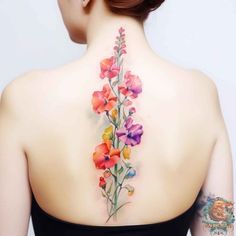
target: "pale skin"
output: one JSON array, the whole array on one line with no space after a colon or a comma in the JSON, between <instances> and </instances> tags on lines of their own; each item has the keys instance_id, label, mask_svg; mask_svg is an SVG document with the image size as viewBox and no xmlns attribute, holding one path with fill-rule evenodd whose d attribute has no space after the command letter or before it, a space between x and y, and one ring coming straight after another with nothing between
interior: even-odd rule
<instances>
[{"instance_id":1,"label":"pale skin","mask_svg":"<svg viewBox=\"0 0 236 236\"><path fill-rule=\"evenodd\" d=\"M106 210L98 188L97 178L99 174L91 160L91 154L100 139L101 131L105 124L103 119L91 111L91 96L93 91L99 90L103 82L98 76L100 60L111 55L114 39L118 28L123 25L126 31L127 51L125 66L139 76L143 82L143 92L136 104L138 120L142 121L145 133L141 146L134 148L131 159L138 167L139 173L133 182L135 193L132 197L132 202L120 211L116 222L111 220L107 225L121 225L155 223L168 220L181 214L191 206L201 188L205 194L212 193L233 202L232 157L229 138L221 109L217 88L212 79L200 71L182 68L167 61L152 51L145 37L142 24L130 17L114 15L106 8L102 1L61 1L60 6L64 20L73 41L88 44L87 50L81 59L67 64L61 67L48 70L34 70L21 75L6 86L2 93L0 111L0 236L26 236L30 217L32 190L40 207L53 216L69 222L92 225L104 225ZM205 229L200 218L195 217L191 224L191 232L193 236L210 236L209 231ZM233 229L229 229L226 236L233 236Z\"/></svg>"}]
</instances>

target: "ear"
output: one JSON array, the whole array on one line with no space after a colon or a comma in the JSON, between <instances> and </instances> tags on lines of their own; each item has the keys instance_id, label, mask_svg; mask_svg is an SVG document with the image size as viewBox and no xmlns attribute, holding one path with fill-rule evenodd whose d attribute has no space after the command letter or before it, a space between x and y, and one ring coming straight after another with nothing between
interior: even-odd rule
<instances>
[{"instance_id":1,"label":"ear","mask_svg":"<svg viewBox=\"0 0 236 236\"><path fill-rule=\"evenodd\" d=\"M82 4L82 5L84 8L89 4L90 0L81 0Z\"/></svg>"}]
</instances>

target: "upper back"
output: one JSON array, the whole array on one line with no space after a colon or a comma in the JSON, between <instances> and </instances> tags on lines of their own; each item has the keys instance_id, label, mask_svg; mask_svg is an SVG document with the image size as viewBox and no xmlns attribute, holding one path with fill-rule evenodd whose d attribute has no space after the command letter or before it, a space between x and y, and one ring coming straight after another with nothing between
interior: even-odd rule
<instances>
[{"instance_id":1,"label":"upper back","mask_svg":"<svg viewBox=\"0 0 236 236\"><path fill-rule=\"evenodd\" d=\"M105 81L99 78L100 68L85 58L56 69L33 72L13 82L17 84L19 112L21 117L22 138L28 161L29 178L33 192L38 202L44 210L57 217L70 222L99 225L104 224L106 217L106 206L105 199L101 194L102 189L99 185L99 179L103 174L103 169L96 169L93 158L94 148L103 142L102 137L105 128L111 124L105 114L97 114L92 107L92 95L94 91L101 91ZM189 208L197 196L206 175L211 152L215 139L214 128L211 122L213 118L210 89L213 83L200 73L178 67L157 57L152 57L148 64L141 66L135 63L124 65L135 74L139 76L142 82L142 91L132 104L136 111L133 115L134 123L142 124L143 132L140 144L131 147L130 159L125 160L131 163L137 175L124 181L135 189L132 197L124 191L121 199L132 202L121 209L116 222L110 222L118 225L126 223L133 224L158 222L172 218Z\"/></svg>"}]
</instances>

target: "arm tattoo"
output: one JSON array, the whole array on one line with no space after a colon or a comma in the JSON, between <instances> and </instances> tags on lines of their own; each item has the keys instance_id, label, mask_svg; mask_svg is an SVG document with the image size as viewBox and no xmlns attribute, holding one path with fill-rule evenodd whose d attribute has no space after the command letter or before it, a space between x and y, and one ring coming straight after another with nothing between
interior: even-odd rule
<instances>
[{"instance_id":1,"label":"arm tattoo","mask_svg":"<svg viewBox=\"0 0 236 236\"><path fill-rule=\"evenodd\" d=\"M210 194L207 196L202 194L201 199L202 200L199 199L197 203L197 215L201 218L202 222L207 229L209 230L211 236L212 235L227 235L228 230L229 228L233 228L233 224L235 220L233 202L217 196Z\"/></svg>"}]
</instances>

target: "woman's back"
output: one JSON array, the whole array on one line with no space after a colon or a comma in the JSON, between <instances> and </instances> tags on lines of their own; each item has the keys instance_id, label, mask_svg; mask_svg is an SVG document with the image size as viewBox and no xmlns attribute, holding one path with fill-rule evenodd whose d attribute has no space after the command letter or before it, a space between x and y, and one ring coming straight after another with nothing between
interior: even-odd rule
<instances>
[{"instance_id":1,"label":"woman's back","mask_svg":"<svg viewBox=\"0 0 236 236\"><path fill-rule=\"evenodd\" d=\"M1 206L0 219L3 223L0 229L0 235L17 235L25 235L28 219L31 212L36 236L63 235L101 235L126 235L119 227L132 225L137 235L173 235L184 236L192 222L193 233L203 236L209 234L204 231L200 218L193 222L197 200L203 186L205 195L212 191L225 198L232 199L232 187L230 165L230 151L227 134L221 114L216 89L213 81L200 72L181 68L156 55L150 47L144 35L142 23L132 18L115 16L107 11L103 1L91 1L93 9L88 17L89 0L80 2L74 1L59 1L66 25L70 30L70 37L84 43L84 37L88 45L86 53L79 60L54 69L33 71L23 75L10 83L3 92L0 109L0 180L4 194L0 196L0 202L7 202L6 206ZM231 218L232 204L222 198L219 203ZM84 25L77 25L77 16L71 24L72 15L83 10ZM223 222L218 207L216 212L211 212L215 221ZM108 232L109 228L104 228L99 231L99 226L117 226L117 232ZM223 173L220 178L224 186L214 184L220 170ZM215 233L219 230L213 223L212 227ZM2 180L8 178L9 188ZM232 223L232 218L227 219L227 226ZM129 236L130 228L123 228ZM146 5L146 2L135 4L142 8L142 4ZM86 37L76 27L85 31ZM206 198L218 203L218 199ZM205 207L210 206L204 201Z\"/></svg>"},{"instance_id":2,"label":"woman's back","mask_svg":"<svg viewBox=\"0 0 236 236\"><path fill-rule=\"evenodd\" d=\"M206 87L210 85L205 79L193 72L178 68L156 57L150 58L148 64L139 64L125 65L141 78L143 82L143 90L139 97L133 102L136 109L134 116L137 122L142 123L144 132L141 144L132 148L132 156L130 160L136 168L137 176L130 181L135 188L135 193L129 199L133 202L121 210L117 222L111 225L149 223L163 221L175 217L189 208L194 201L204 181L211 152L214 142L214 131L211 126L210 119L211 111L208 110ZM99 78L99 62L91 66L89 61L84 59L52 71L42 72L22 82L25 88L21 95L26 115L24 119L26 128L24 133L31 186L38 202L43 209L56 217L67 221L92 225L100 225L104 223L104 214L106 207L98 186L98 179L103 171L95 169L92 156L95 146L100 142L104 128L108 126L109 122L106 117L95 113L92 108L92 92L100 89L105 82Z\"/></svg>"}]
</instances>

